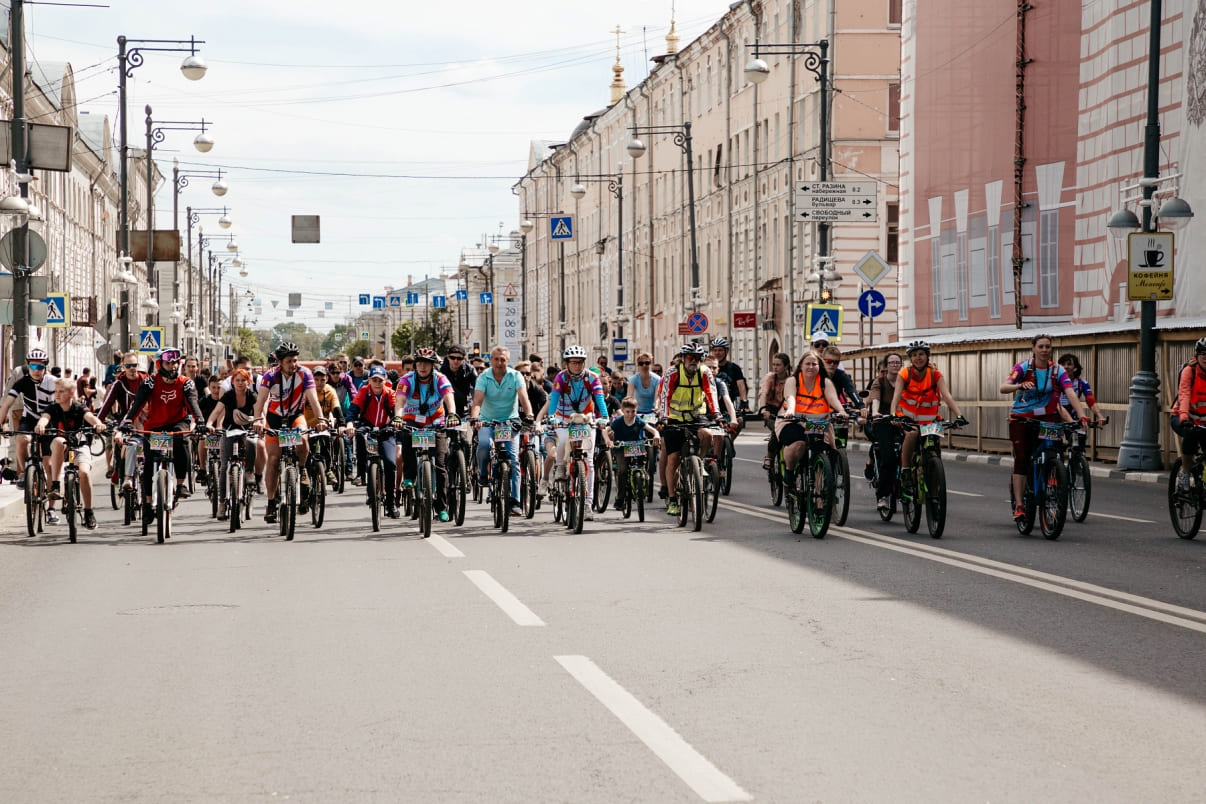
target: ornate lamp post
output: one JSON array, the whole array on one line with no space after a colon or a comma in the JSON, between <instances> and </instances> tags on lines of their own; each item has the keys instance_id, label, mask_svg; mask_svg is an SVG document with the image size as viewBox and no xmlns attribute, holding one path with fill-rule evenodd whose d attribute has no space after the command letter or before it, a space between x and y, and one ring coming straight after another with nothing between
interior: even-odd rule
<instances>
[{"instance_id":1,"label":"ornate lamp post","mask_svg":"<svg viewBox=\"0 0 1206 804\"><path fill-rule=\"evenodd\" d=\"M635 159L642 157L648 149L638 136L666 134L671 135L674 142L684 152L688 187L688 201L691 259L692 305L693 309L697 308L700 285L700 275L698 258L694 186L694 167L692 149L691 122L685 122L680 126L631 126L632 137L627 146L627 152Z\"/></svg>"}]
</instances>

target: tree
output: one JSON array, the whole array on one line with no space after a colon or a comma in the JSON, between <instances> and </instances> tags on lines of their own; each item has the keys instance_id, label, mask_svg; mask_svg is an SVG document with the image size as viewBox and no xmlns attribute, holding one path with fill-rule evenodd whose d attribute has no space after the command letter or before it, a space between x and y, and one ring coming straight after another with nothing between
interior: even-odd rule
<instances>
[{"instance_id":1,"label":"tree","mask_svg":"<svg viewBox=\"0 0 1206 804\"><path fill-rule=\"evenodd\" d=\"M336 324L324 337L319 348L324 356L331 356L345 350L348 343L354 340L355 331L352 326L344 324Z\"/></svg>"},{"instance_id":2,"label":"tree","mask_svg":"<svg viewBox=\"0 0 1206 804\"><path fill-rule=\"evenodd\" d=\"M430 310L424 317L413 322L407 321L401 324L391 335L391 344L395 353L400 355L412 353L412 349L429 345L442 355L455 343L454 323L447 309Z\"/></svg>"},{"instance_id":3,"label":"tree","mask_svg":"<svg viewBox=\"0 0 1206 804\"><path fill-rule=\"evenodd\" d=\"M371 347L367 340L360 339L347 344L344 350L351 358L361 357L366 358L370 357L371 353Z\"/></svg>"},{"instance_id":4,"label":"tree","mask_svg":"<svg viewBox=\"0 0 1206 804\"><path fill-rule=\"evenodd\" d=\"M241 327L236 330L236 335L232 346L236 355L248 358L253 366L262 366L266 364L266 356L260 345L254 332L247 328Z\"/></svg>"}]
</instances>

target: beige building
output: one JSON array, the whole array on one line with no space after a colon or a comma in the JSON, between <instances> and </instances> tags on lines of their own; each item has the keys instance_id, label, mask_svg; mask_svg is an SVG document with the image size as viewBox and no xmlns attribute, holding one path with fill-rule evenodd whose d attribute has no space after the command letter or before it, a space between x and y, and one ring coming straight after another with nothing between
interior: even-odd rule
<instances>
[{"instance_id":1,"label":"beige building","mask_svg":"<svg viewBox=\"0 0 1206 804\"><path fill-rule=\"evenodd\" d=\"M733 359L758 375L767 369L772 353L786 350L796 358L806 343L804 305L818 299L818 283L807 278L816 271L816 224L795 221L794 182L820 179L820 86L800 55L767 56L770 75L762 85L749 82L744 71L755 43L828 42L831 95L831 180L875 181L878 187L875 224L835 223L831 228L831 250L840 280L826 284L847 311L842 344L858 344L861 333L855 304L860 288L850 269L870 249L894 261L898 157L899 3L881 0L845 0L841 3L776 1L737 4L711 28L680 51L673 30L649 77L629 91L624 87L618 58L611 106L585 117L565 143L533 142L527 174L516 184L519 217L533 224L525 240L523 268L531 292L523 296L523 349L556 356L569 343L580 343L598 354L610 351L611 338L628 338L630 355L647 348L664 361L688 338L728 337L734 344ZM549 219L558 212L574 216L574 241L553 242ZM708 316L709 328L701 335L679 335L679 326L695 311ZM647 152L634 160L627 149L634 127L656 127L659 132L639 134ZM757 313L756 328L734 328L736 313ZM696 266L692 266L692 230L688 199L694 189ZM620 199L609 188L608 177L622 176L622 226ZM876 320L881 333L896 330L891 314ZM691 153L690 176L682 135L690 123ZM895 309L892 281L879 286ZM577 182L586 190L579 199L570 191Z\"/></svg>"}]
</instances>

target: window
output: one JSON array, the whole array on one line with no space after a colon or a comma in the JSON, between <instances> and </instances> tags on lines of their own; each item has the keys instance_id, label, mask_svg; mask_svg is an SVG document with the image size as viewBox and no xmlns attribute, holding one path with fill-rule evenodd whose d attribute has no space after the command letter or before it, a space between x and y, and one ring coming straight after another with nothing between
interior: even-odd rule
<instances>
[{"instance_id":1,"label":"window","mask_svg":"<svg viewBox=\"0 0 1206 804\"><path fill-rule=\"evenodd\" d=\"M887 129L888 133L899 133L900 129L901 99L901 88L899 83L889 83L888 88L887 111Z\"/></svg>"},{"instance_id":2,"label":"window","mask_svg":"<svg viewBox=\"0 0 1206 804\"><path fill-rule=\"evenodd\" d=\"M888 0L888 23L889 27L899 27L902 23L902 0Z\"/></svg>"},{"instance_id":3,"label":"window","mask_svg":"<svg viewBox=\"0 0 1206 804\"><path fill-rule=\"evenodd\" d=\"M967 321L969 316L968 258L967 251L967 244L968 236L966 232L958 232L956 239L956 250L955 259L958 300L958 312L960 321Z\"/></svg>"},{"instance_id":4,"label":"window","mask_svg":"<svg viewBox=\"0 0 1206 804\"><path fill-rule=\"evenodd\" d=\"M1040 217L1039 271L1039 284L1040 308L1057 308L1059 304L1058 260L1059 209L1041 210Z\"/></svg>"},{"instance_id":5,"label":"window","mask_svg":"<svg viewBox=\"0 0 1206 804\"><path fill-rule=\"evenodd\" d=\"M932 236L931 241L931 289L932 319L934 323L942 323L942 289L941 274L942 264L941 241L939 236Z\"/></svg>"},{"instance_id":6,"label":"window","mask_svg":"<svg viewBox=\"0 0 1206 804\"><path fill-rule=\"evenodd\" d=\"M893 266L899 262L899 203L887 203L886 208L885 261Z\"/></svg>"},{"instance_id":7,"label":"window","mask_svg":"<svg viewBox=\"0 0 1206 804\"><path fill-rule=\"evenodd\" d=\"M1001 280L1000 265L1001 250L1000 245L1000 226L989 226L987 233L987 245L986 250L988 298L990 317L999 319L1001 315L1001 303L1000 284Z\"/></svg>"}]
</instances>

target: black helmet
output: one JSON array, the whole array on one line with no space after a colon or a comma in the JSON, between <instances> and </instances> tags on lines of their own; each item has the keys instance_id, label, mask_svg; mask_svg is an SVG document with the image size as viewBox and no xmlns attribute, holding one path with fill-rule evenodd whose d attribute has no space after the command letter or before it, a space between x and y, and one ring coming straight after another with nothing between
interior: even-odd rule
<instances>
[{"instance_id":1,"label":"black helmet","mask_svg":"<svg viewBox=\"0 0 1206 804\"><path fill-rule=\"evenodd\" d=\"M273 352L278 361L290 356L298 356L299 352L298 347L292 342L283 340Z\"/></svg>"},{"instance_id":2,"label":"black helmet","mask_svg":"<svg viewBox=\"0 0 1206 804\"><path fill-rule=\"evenodd\" d=\"M1195 355L1199 354L1206 353L1206 337L1203 337L1196 342L1195 347Z\"/></svg>"}]
</instances>

